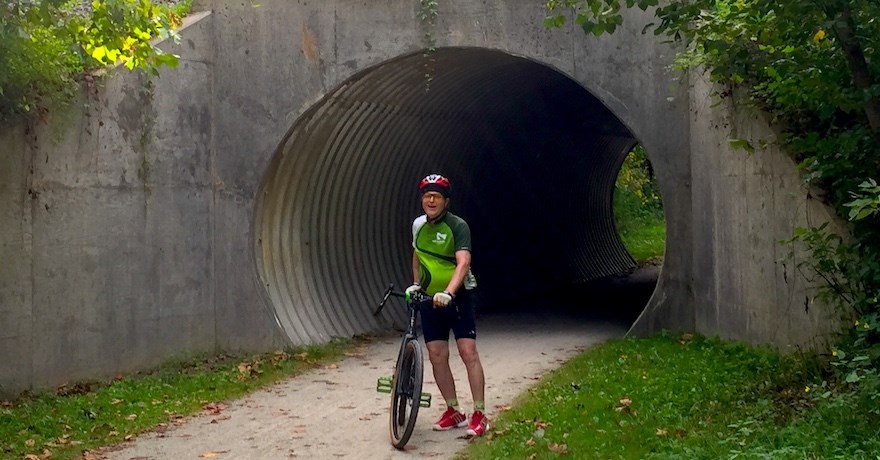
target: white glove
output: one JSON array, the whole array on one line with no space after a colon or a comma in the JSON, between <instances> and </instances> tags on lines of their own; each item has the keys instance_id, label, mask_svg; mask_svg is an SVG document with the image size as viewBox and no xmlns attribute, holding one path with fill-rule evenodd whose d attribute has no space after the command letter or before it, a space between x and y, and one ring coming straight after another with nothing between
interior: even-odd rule
<instances>
[{"instance_id":1,"label":"white glove","mask_svg":"<svg viewBox=\"0 0 880 460\"><path fill-rule=\"evenodd\" d=\"M417 292L421 291L421 287L419 283L416 282L410 286L404 291L405 295L405 299L409 300L415 292Z\"/></svg>"},{"instance_id":2,"label":"white glove","mask_svg":"<svg viewBox=\"0 0 880 460\"><path fill-rule=\"evenodd\" d=\"M444 307L448 306L451 302L453 297L451 294L446 291L436 293L433 297L433 302L436 307Z\"/></svg>"}]
</instances>

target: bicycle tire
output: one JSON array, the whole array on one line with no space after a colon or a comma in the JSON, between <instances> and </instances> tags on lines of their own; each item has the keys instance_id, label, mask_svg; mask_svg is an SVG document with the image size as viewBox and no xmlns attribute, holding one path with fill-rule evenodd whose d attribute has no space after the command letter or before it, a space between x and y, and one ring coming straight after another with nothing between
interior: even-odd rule
<instances>
[{"instance_id":1,"label":"bicycle tire","mask_svg":"<svg viewBox=\"0 0 880 460\"><path fill-rule=\"evenodd\" d=\"M421 393L423 381L423 353L418 341L413 339L406 342L402 353L398 361L392 383L393 392L391 397L390 424L389 428L392 446L402 450L410 438L414 429L420 405Z\"/></svg>"}]
</instances>

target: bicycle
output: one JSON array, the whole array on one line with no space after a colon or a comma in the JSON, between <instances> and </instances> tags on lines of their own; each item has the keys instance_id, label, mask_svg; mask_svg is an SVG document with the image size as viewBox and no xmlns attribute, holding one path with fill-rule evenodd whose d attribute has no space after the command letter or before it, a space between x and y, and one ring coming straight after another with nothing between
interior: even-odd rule
<instances>
[{"instance_id":1,"label":"bicycle","mask_svg":"<svg viewBox=\"0 0 880 460\"><path fill-rule=\"evenodd\" d=\"M420 407L431 407L431 393L422 393L423 375L423 352L419 342L415 325L420 304L432 301L431 297L421 292L414 293L409 298L403 293L395 291L391 283L383 295L382 299L373 315L378 316L390 296L405 298L409 314L409 323L401 341L393 377L379 377L377 384L377 391L391 393L389 428L391 443L396 449L403 449L412 434Z\"/></svg>"}]
</instances>

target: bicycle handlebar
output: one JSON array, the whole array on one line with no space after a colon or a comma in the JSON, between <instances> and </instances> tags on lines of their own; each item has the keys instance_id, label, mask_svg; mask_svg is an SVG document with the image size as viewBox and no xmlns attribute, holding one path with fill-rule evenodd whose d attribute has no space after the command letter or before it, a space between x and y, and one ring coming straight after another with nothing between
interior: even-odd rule
<instances>
[{"instance_id":1,"label":"bicycle handlebar","mask_svg":"<svg viewBox=\"0 0 880 460\"><path fill-rule=\"evenodd\" d=\"M383 308L389 297L393 296L402 298L406 298L405 293L394 291L394 285L392 282L385 291L380 302L379 303L376 310L373 312L373 316L377 316ZM409 300L410 303L415 303L424 302L431 299L431 297L420 291L412 294Z\"/></svg>"}]
</instances>

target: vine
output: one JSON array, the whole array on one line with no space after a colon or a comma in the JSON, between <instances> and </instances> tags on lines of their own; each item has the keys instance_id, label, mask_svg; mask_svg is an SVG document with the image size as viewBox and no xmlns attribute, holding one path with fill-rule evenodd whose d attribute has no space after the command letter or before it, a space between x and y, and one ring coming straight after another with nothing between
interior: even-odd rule
<instances>
[{"instance_id":1,"label":"vine","mask_svg":"<svg viewBox=\"0 0 880 460\"><path fill-rule=\"evenodd\" d=\"M425 86L426 93L430 89L430 85L435 75L435 60L433 56L436 50L436 20L438 16L438 5L437 0L420 0L420 6L418 17L422 30L422 41L425 49L423 53L424 62L423 66L424 70Z\"/></svg>"}]
</instances>

